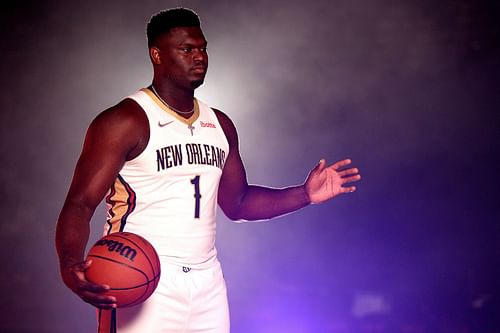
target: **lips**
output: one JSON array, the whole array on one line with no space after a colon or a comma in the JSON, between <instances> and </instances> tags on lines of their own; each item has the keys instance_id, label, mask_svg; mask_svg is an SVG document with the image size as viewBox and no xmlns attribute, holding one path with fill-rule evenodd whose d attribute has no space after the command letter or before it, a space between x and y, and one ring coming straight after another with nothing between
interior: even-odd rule
<instances>
[{"instance_id":1,"label":"lips","mask_svg":"<svg viewBox=\"0 0 500 333\"><path fill-rule=\"evenodd\" d=\"M204 74L206 72L207 68L207 67L202 65L198 65L193 67L192 67L191 71L195 73Z\"/></svg>"},{"instance_id":2,"label":"lips","mask_svg":"<svg viewBox=\"0 0 500 333\"><path fill-rule=\"evenodd\" d=\"M191 71L195 72L196 73L205 73L207 70L207 65L200 61L196 61L193 65L195 66L191 67Z\"/></svg>"}]
</instances>

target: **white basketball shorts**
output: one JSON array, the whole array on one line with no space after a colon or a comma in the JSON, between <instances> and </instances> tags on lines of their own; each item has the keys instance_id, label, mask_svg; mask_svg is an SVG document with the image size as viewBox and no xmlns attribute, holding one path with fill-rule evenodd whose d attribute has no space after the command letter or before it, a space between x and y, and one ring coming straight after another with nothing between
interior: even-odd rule
<instances>
[{"instance_id":1,"label":"white basketball shorts","mask_svg":"<svg viewBox=\"0 0 500 333\"><path fill-rule=\"evenodd\" d=\"M189 333L193 332L200 333L230 333L229 312L226 287L220 264L217 260L211 268L197 270L165 263L161 258L161 277L157 288L150 298L142 304L128 308L122 308L115 310L98 310L98 333Z\"/></svg>"}]
</instances>

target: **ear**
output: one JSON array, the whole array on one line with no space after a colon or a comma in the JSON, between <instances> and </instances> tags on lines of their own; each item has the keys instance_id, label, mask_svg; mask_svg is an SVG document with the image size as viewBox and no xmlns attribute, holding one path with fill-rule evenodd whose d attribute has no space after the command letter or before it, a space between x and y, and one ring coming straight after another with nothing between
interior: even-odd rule
<instances>
[{"instance_id":1,"label":"ear","mask_svg":"<svg viewBox=\"0 0 500 333\"><path fill-rule=\"evenodd\" d=\"M149 52L150 58L153 64L158 65L162 64L161 63L161 61L160 50L156 47L153 46L149 48Z\"/></svg>"}]
</instances>

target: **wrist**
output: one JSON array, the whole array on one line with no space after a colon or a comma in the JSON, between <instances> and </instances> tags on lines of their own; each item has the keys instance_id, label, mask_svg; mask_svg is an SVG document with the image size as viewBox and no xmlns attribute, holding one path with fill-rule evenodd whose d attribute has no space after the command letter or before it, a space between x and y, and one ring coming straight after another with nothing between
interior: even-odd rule
<instances>
[{"instance_id":1,"label":"wrist","mask_svg":"<svg viewBox=\"0 0 500 333\"><path fill-rule=\"evenodd\" d=\"M307 189L306 184L304 184L299 187L301 191L302 201L303 202L305 206L312 204L312 202L311 197L310 197Z\"/></svg>"},{"instance_id":2,"label":"wrist","mask_svg":"<svg viewBox=\"0 0 500 333\"><path fill-rule=\"evenodd\" d=\"M60 259L60 269L63 270L69 270L74 266L83 262L84 262L84 259L79 257L65 257Z\"/></svg>"}]
</instances>

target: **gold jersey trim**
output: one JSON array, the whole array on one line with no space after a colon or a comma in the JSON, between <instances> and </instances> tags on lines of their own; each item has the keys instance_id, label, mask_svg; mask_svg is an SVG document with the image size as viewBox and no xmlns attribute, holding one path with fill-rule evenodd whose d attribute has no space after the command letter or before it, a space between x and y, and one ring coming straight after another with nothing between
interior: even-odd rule
<instances>
[{"instance_id":1,"label":"gold jersey trim","mask_svg":"<svg viewBox=\"0 0 500 333\"><path fill-rule=\"evenodd\" d=\"M109 226L108 233L109 234L123 231L129 215L135 210L136 204L136 194L127 182L119 175L118 175L111 187L109 193L106 198L106 202L108 206L108 218L107 222Z\"/></svg>"},{"instance_id":2,"label":"gold jersey trim","mask_svg":"<svg viewBox=\"0 0 500 333\"><path fill-rule=\"evenodd\" d=\"M192 115L188 118L185 118L181 116L162 102L150 89L146 88L142 88L141 91L145 92L155 103L158 106L163 110L169 114L173 116L180 121L190 126L198 119L200 113L199 108L198 102L196 98L193 99L194 107L194 111Z\"/></svg>"}]
</instances>

